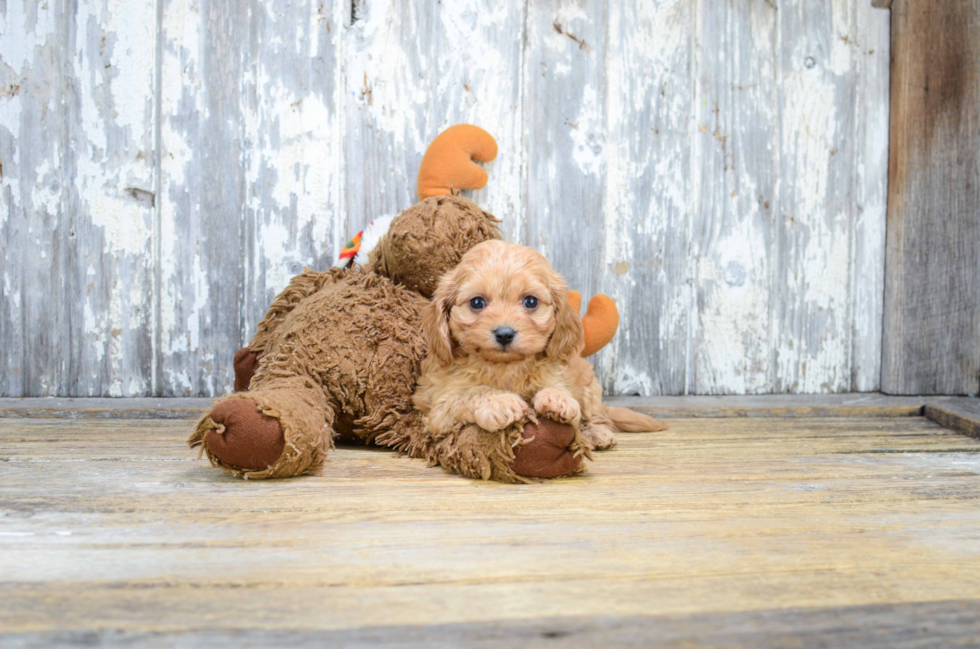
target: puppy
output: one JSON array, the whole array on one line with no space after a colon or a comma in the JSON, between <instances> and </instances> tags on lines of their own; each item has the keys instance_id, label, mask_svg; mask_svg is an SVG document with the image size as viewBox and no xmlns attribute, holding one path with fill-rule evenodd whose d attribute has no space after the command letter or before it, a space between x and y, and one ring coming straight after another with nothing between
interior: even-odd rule
<instances>
[{"instance_id":1,"label":"puppy","mask_svg":"<svg viewBox=\"0 0 980 649\"><path fill-rule=\"evenodd\" d=\"M600 387L590 364L581 357L584 341L581 320L568 304L566 284L542 255L529 248L497 240L480 243L465 254L457 267L442 277L433 298L423 314L423 333L430 347L414 399L431 432L439 437L459 425L474 424L487 431L499 431L525 418L545 417L572 426L585 440L588 447L605 450L615 444L615 430L651 431L665 428L655 420L623 408L610 408L602 405Z\"/></svg>"}]
</instances>

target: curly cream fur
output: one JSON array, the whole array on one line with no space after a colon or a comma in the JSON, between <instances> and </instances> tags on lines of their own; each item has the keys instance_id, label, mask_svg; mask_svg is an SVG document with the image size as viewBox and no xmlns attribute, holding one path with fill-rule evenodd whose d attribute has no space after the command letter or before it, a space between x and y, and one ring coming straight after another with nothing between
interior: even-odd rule
<instances>
[{"instance_id":1,"label":"curly cream fur","mask_svg":"<svg viewBox=\"0 0 980 649\"><path fill-rule=\"evenodd\" d=\"M435 295L423 313L423 330L430 347L414 399L430 433L437 436L462 425L474 424L487 431L503 430L518 422L539 416L570 424L584 440L584 448L606 448L615 443L611 422L602 403L600 387L588 362L579 356L584 342L581 322L568 304L566 283L539 253L520 245L489 240L472 248L462 259L457 268L440 279ZM494 331L505 325L517 332L512 342L503 346L495 340ZM470 304L474 298L481 298L486 306L475 310ZM526 305L529 297L537 301L533 308Z\"/></svg>"}]
</instances>

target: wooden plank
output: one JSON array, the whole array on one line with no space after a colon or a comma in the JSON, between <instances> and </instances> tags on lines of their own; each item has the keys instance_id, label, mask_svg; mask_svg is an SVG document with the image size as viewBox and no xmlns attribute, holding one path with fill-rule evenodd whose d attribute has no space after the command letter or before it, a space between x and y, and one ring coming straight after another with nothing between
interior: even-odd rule
<instances>
[{"instance_id":1,"label":"wooden plank","mask_svg":"<svg viewBox=\"0 0 980 649\"><path fill-rule=\"evenodd\" d=\"M608 404L639 410L661 418L720 418L737 417L770 418L870 417L902 417L928 415L929 408L956 412L980 420L980 406L975 398L957 397L896 397L877 394L835 394L831 395L793 395L625 397L610 397L606 399ZM212 400L205 398L149 398L115 399L93 398L62 398L32 399L0 398L0 418L143 419L197 419L210 405Z\"/></svg>"},{"instance_id":2,"label":"wooden plank","mask_svg":"<svg viewBox=\"0 0 980 649\"><path fill-rule=\"evenodd\" d=\"M69 88L61 81L70 73L70 53L64 45L73 37L70 9L62 0L38 4L29 0L10 0L1 6L3 36L0 40L0 254L0 341L4 348L0 360L0 395L64 396L69 395L72 335L77 333L81 324L71 320L70 302L77 297L71 293L71 263L74 232L70 229L69 188L72 183L72 160L68 138L68 112Z\"/></svg>"},{"instance_id":3,"label":"wooden plank","mask_svg":"<svg viewBox=\"0 0 980 649\"><path fill-rule=\"evenodd\" d=\"M888 610L960 611L955 601L980 601L980 552L973 538L980 516L976 506L980 475L980 442L944 430L924 418L677 421L664 433L623 435L616 450L600 454L584 476L522 487L465 480L389 452L340 448L329 460L323 477L247 483L213 471L182 447L187 422L0 421L0 601L0 632L35 634L113 630L129 638L148 633L174 634L348 630L378 627L465 624L487 629L545 623L556 616L631 624L630 618L739 619L751 628L780 629L772 595L777 592L785 630L828 624L832 609L846 616L848 628L889 620Z\"/></svg>"},{"instance_id":4,"label":"wooden plank","mask_svg":"<svg viewBox=\"0 0 980 649\"><path fill-rule=\"evenodd\" d=\"M323 270L332 266L347 237L342 99L344 62L341 57L349 3L305 0L251 4L248 62L242 85L244 112L244 160L247 186L244 251L248 261L244 287L242 346L248 342L275 296L305 267Z\"/></svg>"},{"instance_id":5,"label":"wooden plank","mask_svg":"<svg viewBox=\"0 0 980 649\"><path fill-rule=\"evenodd\" d=\"M5 43L2 90L5 137L0 137L0 164L7 163L2 176L6 195L0 226L6 231L1 274L5 277L0 336L9 352L1 393L12 395L138 395L150 392L152 310L142 305L151 302L152 260L150 250L153 210L153 128L154 50L144 45L155 40L155 11L152 5L118 6L95 0L76 5L13 3L6 7Z\"/></svg>"},{"instance_id":6,"label":"wooden plank","mask_svg":"<svg viewBox=\"0 0 980 649\"><path fill-rule=\"evenodd\" d=\"M599 291L605 261L606 233L604 213L607 191L605 185L606 163L610 155L608 147L616 147L618 143L607 141L607 108L605 99L612 91L604 68L610 55L605 4L583 1L540 0L528 4L524 55L523 108L526 137L526 170L522 185L526 217L520 232L520 242L541 252L567 280L570 288L581 291L586 298Z\"/></svg>"},{"instance_id":7,"label":"wooden plank","mask_svg":"<svg viewBox=\"0 0 980 649\"><path fill-rule=\"evenodd\" d=\"M698 56L695 113L691 246L695 295L691 309L690 375L686 392L698 394L755 393L770 392L777 381L771 356L778 340L771 311L775 306L771 288L774 265L774 223L780 208L777 194L779 178L773 158L778 150L778 12L772 3L743 0L716 6L699 5L697 31Z\"/></svg>"},{"instance_id":8,"label":"wooden plank","mask_svg":"<svg viewBox=\"0 0 980 649\"><path fill-rule=\"evenodd\" d=\"M67 218L69 262L71 342L67 394L74 396L143 396L151 393L153 357L153 267L152 240L155 212L155 49L157 20L155 4L133 0L121 3L104 0L86 0L77 4L70 17L71 33L66 49L70 58L68 119L71 183L68 188Z\"/></svg>"},{"instance_id":9,"label":"wooden plank","mask_svg":"<svg viewBox=\"0 0 980 649\"><path fill-rule=\"evenodd\" d=\"M29 398L25 399L7 398L0 398L0 418L42 418L99 419L198 419L210 405L213 400L206 398L132 398L116 399L94 398Z\"/></svg>"},{"instance_id":10,"label":"wooden plank","mask_svg":"<svg viewBox=\"0 0 980 649\"><path fill-rule=\"evenodd\" d=\"M865 2L855 2L853 8L857 38L850 42L854 59L853 73L857 78L852 87L855 97L852 130L854 140L852 168L843 172L853 174L855 205L856 212L851 220L850 317L852 324L850 358L850 390L857 392L874 391L880 389L882 319L884 295L885 228L887 207L888 159L890 36L890 16L888 12L876 11Z\"/></svg>"},{"instance_id":11,"label":"wooden plank","mask_svg":"<svg viewBox=\"0 0 980 649\"><path fill-rule=\"evenodd\" d=\"M613 394L682 394L687 390L691 291L689 248L691 177L687 172L694 163L690 144L694 95L694 27L697 3L681 1L660 3L630 2L608 4L606 13L608 40L603 75L606 81L603 201L605 240L594 283L618 302L621 316L619 330L611 345L593 359L606 391ZM565 243L561 260L565 269L577 269L582 252ZM598 229L594 214L585 211L583 227ZM555 227L553 233L575 243L571 231ZM573 212L560 206L556 210L559 222ZM543 119L551 110L547 103L535 111ZM583 54L569 50L577 58Z\"/></svg>"},{"instance_id":12,"label":"wooden plank","mask_svg":"<svg viewBox=\"0 0 980 649\"><path fill-rule=\"evenodd\" d=\"M40 646L89 643L131 645L163 642L185 646L207 646L211 645L316 647L333 646L452 647L549 646L559 642L564 646L750 646L856 646L887 649L926 646L960 646L974 644L980 636L980 619L975 614L977 600L954 600L934 602L844 607L774 609L746 612L716 612L685 615L616 617L558 616L527 620L502 620L478 623L382 626L327 631L236 628L219 631L191 630L160 634L135 631L39 632L7 635L15 645Z\"/></svg>"},{"instance_id":13,"label":"wooden plank","mask_svg":"<svg viewBox=\"0 0 980 649\"><path fill-rule=\"evenodd\" d=\"M925 405L924 415L933 421L949 429L968 436L980 439L980 406L975 399L949 399Z\"/></svg>"},{"instance_id":14,"label":"wooden plank","mask_svg":"<svg viewBox=\"0 0 980 649\"><path fill-rule=\"evenodd\" d=\"M162 0L161 105L159 223L155 245L157 269L154 396L210 396L230 391L233 384L232 354L243 344L244 275L245 271L243 216L246 186L243 158L244 119L243 92L250 28L248 2L217 3L182 0Z\"/></svg>"},{"instance_id":15,"label":"wooden plank","mask_svg":"<svg viewBox=\"0 0 980 649\"><path fill-rule=\"evenodd\" d=\"M881 390L896 394L976 394L980 385L980 297L976 288L976 273L980 260L980 224L975 213L980 201L980 163L976 155L980 140L977 124L980 119L980 42L975 38L980 28L980 6L971 0L952 0L940 3L923 0L897 0L892 7L891 121L887 245Z\"/></svg>"},{"instance_id":16,"label":"wooden plank","mask_svg":"<svg viewBox=\"0 0 980 649\"><path fill-rule=\"evenodd\" d=\"M901 417L922 415L926 399L911 397L890 397L874 394L835 394L831 395L758 395L736 396L634 397L612 397L605 399L610 405L629 407L662 418L682 418L773 417L777 418L816 417Z\"/></svg>"},{"instance_id":17,"label":"wooden plank","mask_svg":"<svg viewBox=\"0 0 980 649\"><path fill-rule=\"evenodd\" d=\"M858 95L858 88L864 86L863 64L869 56L879 62L887 61L887 50L868 54L868 35L856 14L873 12L866 2L860 11L845 0L782 5L778 13L777 75L783 81L778 85L777 152L774 158L778 186L772 254L772 332L775 392L841 392L852 388L851 352L859 316L851 310L860 309L864 330L858 332L861 347L874 353L880 295L873 292L882 278L883 247L880 226L884 221L884 177L880 147L865 151L867 141L859 136L859 130L887 125L887 113L866 111L869 100L883 103L883 88L872 86L878 96ZM878 202L867 213L855 199L867 188L856 171L865 168L865 158L871 158L877 194L861 198ZM868 230L862 233L861 259L856 259L855 226L865 220ZM859 283L865 288L859 296L850 296ZM865 374L863 383L875 382Z\"/></svg>"},{"instance_id":18,"label":"wooden plank","mask_svg":"<svg viewBox=\"0 0 980 649\"><path fill-rule=\"evenodd\" d=\"M510 239L516 238L524 209L521 192L522 177L521 50L524 34L524 4L471 0L437 3L421 0L355 1L344 55L348 221L350 236L379 216L396 214L416 203L416 176L425 149L436 135L450 125L463 122L481 126L496 138L499 148L497 160L486 165L490 178L486 190L465 194L505 221L502 226Z\"/></svg>"},{"instance_id":19,"label":"wooden plank","mask_svg":"<svg viewBox=\"0 0 980 649\"><path fill-rule=\"evenodd\" d=\"M830 392L876 388L881 299L875 288L882 278L884 197L882 147L868 144L882 139L888 113L879 108L886 89L879 78L888 51L879 47L886 25L869 8L838 0L830 4L796 3L776 7L771 3L747 3L701 14L698 40L706 44L699 60L699 111L695 146L699 148L699 184L692 241L697 295L692 345L693 393Z\"/></svg>"}]
</instances>

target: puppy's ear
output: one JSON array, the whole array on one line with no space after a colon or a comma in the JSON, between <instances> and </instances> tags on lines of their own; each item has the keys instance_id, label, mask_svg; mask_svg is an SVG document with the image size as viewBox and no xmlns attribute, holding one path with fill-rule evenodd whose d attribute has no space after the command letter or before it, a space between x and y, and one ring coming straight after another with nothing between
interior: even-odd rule
<instances>
[{"instance_id":1,"label":"puppy's ear","mask_svg":"<svg viewBox=\"0 0 980 649\"><path fill-rule=\"evenodd\" d=\"M584 331L581 319L569 304L567 287L561 277L555 273L550 281L551 295L556 321L556 327L550 339L546 349L547 357L565 362L569 361L576 355L580 354L584 345Z\"/></svg>"},{"instance_id":2,"label":"puppy's ear","mask_svg":"<svg viewBox=\"0 0 980 649\"><path fill-rule=\"evenodd\" d=\"M453 271L442 276L431 301L425 308L423 312L422 326L423 334L428 344L429 354L437 360L443 366L449 365L452 361L452 340L449 325L449 313L455 300L456 288L456 272Z\"/></svg>"}]
</instances>

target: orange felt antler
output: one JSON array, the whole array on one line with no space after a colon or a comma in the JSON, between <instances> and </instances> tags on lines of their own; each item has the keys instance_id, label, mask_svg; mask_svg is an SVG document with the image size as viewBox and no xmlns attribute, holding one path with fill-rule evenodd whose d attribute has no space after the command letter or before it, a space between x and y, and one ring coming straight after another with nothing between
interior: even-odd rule
<instances>
[{"instance_id":1,"label":"orange felt antler","mask_svg":"<svg viewBox=\"0 0 980 649\"><path fill-rule=\"evenodd\" d=\"M586 312L582 319L585 341L585 346L581 355L587 357L592 355L611 341L617 330L619 321L619 314L615 302L605 294L597 294L590 299ZM567 292L569 303L575 313L579 312L581 305L581 292L571 290Z\"/></svg>"},{"instance_id":2,"label":"orange felt antler","mask_svg":"<svg viewBox=\"0 0 980 649\"><path fill-rule=\"evenodd\" d=\"M488 178L487 172L475 162L488 162L496 157L498 149L496 141L488 132L476 126L468 124L459 124L448 128L437 136L428 147L420 165L417 181L417 193L420 201L430 197L450 194L455 190L481 189L486 185Z\"/></svg>"}]
</instances>

